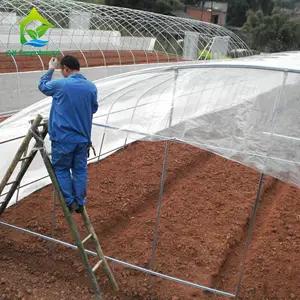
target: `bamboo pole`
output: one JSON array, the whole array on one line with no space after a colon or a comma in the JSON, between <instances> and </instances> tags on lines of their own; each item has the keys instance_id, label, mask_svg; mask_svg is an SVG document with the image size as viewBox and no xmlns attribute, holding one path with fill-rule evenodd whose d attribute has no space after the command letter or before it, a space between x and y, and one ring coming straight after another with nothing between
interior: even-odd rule
<instances>
[{"instance_id":1,"label":"bamboo pole","mask_svg":"<svg viewBox=\"0 0 300 300\"><path fill-rule=\"evenodd\" d=\"M88 231L92 236L93 239L95 243L96 252L98 256L99 259L103 261L102 266L102 267L104 271L107 275L109 279L110 283L113 288L114 291L118 291L119 289L118 285L104 255L98 239L93 227L91 223L85 207L84 208L84 212L83 210L82 216L84 223Z\"/></svg>"},{"instance_id":2,"label":"bamboo pole","mask_svg":"<svg viewBox=\"0 0 300 300\"><path fill-rule=\"evenodd\" d=\"M75 223L72 218L72 216L68 208L65 200L54 172L50 161L48 156L43 148L41 148L40 151L46 167L51 179L55 189L56 189L58 198L64 214L75 242L75 244L78 248L82 261L87 271L89 277L92 283L93 289L98 300L103 300L101 292L96 278L89 263L88 258L82 243L76 227Z\"/></svg>"}]
</instances>

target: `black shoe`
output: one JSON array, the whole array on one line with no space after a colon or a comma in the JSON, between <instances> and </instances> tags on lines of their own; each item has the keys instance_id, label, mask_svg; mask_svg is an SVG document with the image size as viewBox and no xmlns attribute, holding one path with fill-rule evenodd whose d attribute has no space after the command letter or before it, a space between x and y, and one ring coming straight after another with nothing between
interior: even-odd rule
<instances>
[{"instance_id":1,"label":"black shoe","mask_svg":"<svg viewBox=\"0 0 300 300\"><path fill-rule=\"evenodd\" d=\"M78 205L78 207L75 211L77 212L75 213L81 214L79 213L83 213L84 209L84 206Z\"/></svg>"},{"instance_id":2,"label":"black shoe","mask_svg":"<svg viewBox=\"0 0 300 300\"><path fill-rule=\"evenodd\" d=\"M79 208L78 204L74 201L68 206L69 211L72 213L78 209Z\"/></svg>"}]
</instances>

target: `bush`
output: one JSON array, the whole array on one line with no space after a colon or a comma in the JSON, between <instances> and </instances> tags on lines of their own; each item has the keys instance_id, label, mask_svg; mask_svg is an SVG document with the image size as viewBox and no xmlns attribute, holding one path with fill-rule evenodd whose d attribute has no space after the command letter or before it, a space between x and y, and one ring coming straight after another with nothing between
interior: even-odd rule
<instances>
[{"instance_id":1,"label":"bush","mask_svg":"<svg viewBox=\"0 0 300 300\"><path fill-rule=\"evenodd\" d=\"M198 59L201 60L210 60L214 59L211 53L205 50L199 50L198 55ZM231 57L227 55L226 58L227 59L231 59Z\"/></svg>"},{"instance_id":2,"label":"bush","mask_svg":"<svg viewBox=\"0 0 300 300\"><path fill-rule=\"evenodd\" d=\"M212 57L211 53L205 50L203 51L204 50L199 50L198 55L198 59L201 60L211 60L212 58Z\"/></svg>"}]
</instances>

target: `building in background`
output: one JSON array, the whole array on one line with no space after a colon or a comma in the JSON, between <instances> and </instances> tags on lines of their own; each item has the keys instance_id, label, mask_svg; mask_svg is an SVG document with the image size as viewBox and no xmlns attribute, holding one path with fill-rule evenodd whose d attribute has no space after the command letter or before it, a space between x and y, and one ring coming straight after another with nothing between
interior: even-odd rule
<instances>
[{"instance_id":1,"label":"building in background","mask_svg":"<svg viewBox=\"0 0 300 300\"><path fill-rule=\"evenodd\" d=\"M208 1L203 1L204 3L200 2L198 5L194 6L187 6L186 9L186 14L197 20L217 24L223 26L225 26L226 22L226 18L228 7L228 3L224 2Z\"/></svg>"}]
</instances>

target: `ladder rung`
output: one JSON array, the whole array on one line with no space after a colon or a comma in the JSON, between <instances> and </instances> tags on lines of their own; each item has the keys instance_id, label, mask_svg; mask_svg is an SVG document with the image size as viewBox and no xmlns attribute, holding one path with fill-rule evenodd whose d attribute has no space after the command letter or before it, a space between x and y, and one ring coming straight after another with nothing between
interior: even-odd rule
<instances>
[{"instance_id":1,"label":"ladder rung","mask_svg":"<svg viewBox=\"0 0 300 300\"><path fill-rule=\"evenodd\" d=\"M11 185L15 183L17 181L13 181L8 183L7 182L6 186L9 185Z\"/></svg>"},{"instance_id":2,"label":"ladder rung","mask_svg":"<svg viewBox=\"0 0 300 300\"><path fill-rule=\"evenodd\" d=\"M100 260L94 267L92 270L94 273L98 267L102 264L103 260Z\"/></svg>"},{"instance_id":3,"label":"ladder rung","mask_svg":"<svg viewBox=\"0 0 300 300\"><path fill-rule=\"evenodd\" d=\"M82 245L83 244L89 239L92 237L92 234L90 234L82 241Z\"/></svg>"},{"instance_id":4,"label":"ladder rung","mask_svg":"<svg viewBox=\"0 0 300 300\"><path fill-rule=\"evenodd\" d=\"M24 157L20 159L19 160L19 161L23 161L27 159L31 158L31 156L26 156L28 157Z\"/></svg>"}]
</instances>

